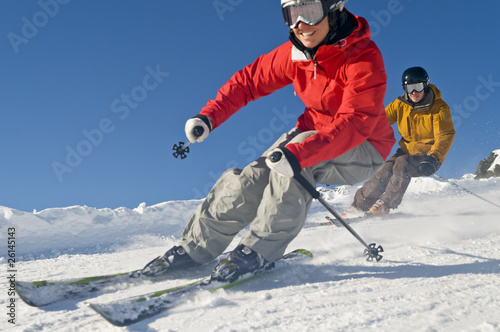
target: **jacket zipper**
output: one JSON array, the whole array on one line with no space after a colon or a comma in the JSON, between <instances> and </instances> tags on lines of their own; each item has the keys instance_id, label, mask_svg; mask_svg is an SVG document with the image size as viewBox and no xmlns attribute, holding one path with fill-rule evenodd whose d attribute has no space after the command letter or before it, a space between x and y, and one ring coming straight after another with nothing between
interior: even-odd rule
<instances>
[{"instance_id":1,"label":"jacket zipper","mask_svg":"<svg viewBox=\"0 0 500 332\"><path fill-rule=\"evenodd\" d=\"M314 63L314 80L316 80L317 74L317 60L315 59L313 59Z\"/></svg>"},{"instance_id":2,"label":"jacket zipper","mask_svg":"<svg viewBox=\"0 0 500 332\"><path fill-rule=\"evenodd\" d=\"M316 56L315 54L313 59L314 65L314 80L318 79L317 78L317 69L318 63L315 57ZM346 43L346 39L341 39L343 40L339 40L337 44L339 48L339 49L345 45Z\"/></svg>"},{"instance_id":3,"label":"jacket zipper","mask_svg":"<svg viewBox=\"0 0 500 332\"><path fill-rule=\"evenodd\" d=\"M409 116L405 119L407 119L408 133L411 140L412 138L412 131L410 125L410 121Z\"/></svg>"}]
</instances>

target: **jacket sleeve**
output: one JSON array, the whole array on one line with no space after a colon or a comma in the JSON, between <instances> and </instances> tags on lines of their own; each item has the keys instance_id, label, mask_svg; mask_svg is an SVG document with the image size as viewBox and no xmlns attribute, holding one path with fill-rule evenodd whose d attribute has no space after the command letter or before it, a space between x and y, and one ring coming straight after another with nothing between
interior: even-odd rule
<instances>
[{"instance_id":1,"label":"jacket sleeve","mask_svg":"<svg viewBox=\"0 0 500 332\"><path fill-rule=\"evenodd\" d=\"M437 158L440 163L443 163L446 155L449 151L453 142L455 134L450 108L445 102L441 100L439 104L437 105L438 111L433 114L433 126L435 141L433 145L428 154Z\"/></svg>"},{"instance_id":2,"label":"jacket sleeve","mask_svg":"<svg viewBox=\"0 0 500 332\"><path fill-rule=\"evenodd\" d=\"M213 128L218 127L232 115L251 101L267 95L283 87L292 83L288 68L290 61L289 57L290 51L290 45L283 44L272 52L261 56L255 60L252 64L235 73L219 90L215 100L210 100L205 107L201 110L200 114L210 116L213 122Z\"/></svg>"},{"instance_id":3,"label":"jacket sleeve","mask_svg":"<svg viewBox=\"0 0 500 332\"><path fill-rule=\"evenodd\" d=\"M286 148L295 155L302 168L313 166L322 161L333 159L347 152L367 140L378 126L388 131L388 137L393 137L393 132L388 123L384 109L383 100L385 95L387 78L382 57L376 45L370 44L374 47L369 47L345 64L339 71L344 77L345 85L342 95L336 98L341 98L341 104L337 110L328 110L333 116L333 121L328 127L320 129L316 134L299 143L288 144Z\"/></svg>"},{"instance_id":4,"label":"jacket sleeve","mask_svg":"<svg viewBox=\"0 0 500 332\"><path fill-rule=\"evenodd\" d=\"M397 122L398 118L398 110L399 106L397 104L401 103L396 99L388 105L385 109L387 117L388 118L391 125L395 124Z\"/></svg>"}]
</instances>

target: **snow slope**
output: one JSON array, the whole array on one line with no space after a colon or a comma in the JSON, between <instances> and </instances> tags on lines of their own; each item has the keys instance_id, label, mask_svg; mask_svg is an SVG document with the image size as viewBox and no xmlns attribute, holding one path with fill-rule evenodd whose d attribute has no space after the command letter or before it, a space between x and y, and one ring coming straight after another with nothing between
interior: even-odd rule
<instances>
[{"instance_id":1,"label":"snow slope","mask_svg":"<svg viewBox=\"0 0 500 332\"><path fill-rule=\"evenodd\" d=\"M301 247L311 250L316 257L308 264L265 276L233 290L201 294L193 300L171 311L125 328L113 327L80 301L67 301L42 308L33 308L16 299L16 325L10 324L6 312L10 300L7 281L0 282L0 306L4 312L0 317L0 330L29 331L346 331L500 331L500 209L448 184L429 178L418 178L412 182L400 208L384 219L376 218L351 225L367 243L375 242L385 248L383 260L378 263L365 262L362 245L345 229L332 226L305 228L290 245L289 250ZM135 209L96 209L84 206L57 208L31 213L0 207L0 231L4 240L9 228L15 228L16 246L16 279L23 280L58 279L133 270L140 267L175 244L192 213L200 201L173 201L151 206L141 205ZM473 174L452 181L500 205L500 179L473 180ZM161 284L146 284L109 294L96 295L94 302L107 301L175 285L186 280L168 280ZM325 199L340 211L349 205L357 188L344 186L334 190L322 189ZM306 223L324 222L327 212L319 203L314 202ZM6 240L1 251L0 270L8 276ZM230 247L237 245L238 236Z\"/></svg>"}]
</instances>

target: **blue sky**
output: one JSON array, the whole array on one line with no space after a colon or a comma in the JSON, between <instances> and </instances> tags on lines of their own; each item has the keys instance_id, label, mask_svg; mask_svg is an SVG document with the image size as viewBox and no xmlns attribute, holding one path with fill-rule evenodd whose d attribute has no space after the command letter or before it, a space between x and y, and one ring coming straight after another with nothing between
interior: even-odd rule
<instances>
[{"instance_id":1,"label":"blue sky","mask_svg":"<svg viewBox=\"0 0 500 332\"><path fill-rule=\"evenodd\" d=\"M185 121L197 113L234 72L288 40L288 29L283 23L278 0L150 1L116 1L41 0L37 1L3 1L0 17L0 109L0 205L26 211L75 205L85 205L99 208L136 207L142 202L152 205L160 202L204 197L217 177L228 167L242 167L255 158L284 131L293 126L304 108L290 86L248 105L210 135L204 143L190 145L191 151L185 160L172 158L172 144L185 140L184 129ZM390 0L377 1L350 0L346 7L355 14L365 17L371 25L373 37L384 57L388 79L386 105L402 94L401 75L405 68L418 65L427 69L432 83L437 85L452 110L457 132L454 144L439 174L445 177L457 178L466 173L474 173L479 162L500 146L500 66L498 62L500 34L500 1L479 2Z\"/></svg>"}]
</instances>

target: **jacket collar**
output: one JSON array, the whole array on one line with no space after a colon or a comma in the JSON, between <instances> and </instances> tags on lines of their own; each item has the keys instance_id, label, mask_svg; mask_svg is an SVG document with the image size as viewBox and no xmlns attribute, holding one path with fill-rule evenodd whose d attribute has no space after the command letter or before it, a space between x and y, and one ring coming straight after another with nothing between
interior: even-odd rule
<instances>
[{"instance_id":1,"label":"jacket collar","mask_svg":"<svg viewBox=\"0 0 500 332\"><path fill-rule=\"evenodd\" d=\"M402 96L397 99L401 100L404 103L412 107L413 111L423 111L428 110L433 102L437 99L441 99L441 93L435 85L429 84L428 86L428 90L424 97L421 101L417 103L413 103L406 92Z\"/></svg>"},{"instance_id":2,"label":"jacket collar","mask_svg":"<svg viewBox=\"0 0 500 332\"><path fill-rule=\"evenodd\" d=\"M338 19L340 20L339 29L334 31L331 29L324 41L314 48L306 48L295 35L291 28L289 38L293 45L292 50L292 60L297 61L313 59L316 53L321 46L338 44L339 48L345 45L345 39L348 37L359 27L360 23L356 17L345 9L344 9L341 15Z\"/></svg>"}]
</instances>

